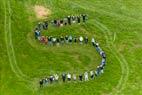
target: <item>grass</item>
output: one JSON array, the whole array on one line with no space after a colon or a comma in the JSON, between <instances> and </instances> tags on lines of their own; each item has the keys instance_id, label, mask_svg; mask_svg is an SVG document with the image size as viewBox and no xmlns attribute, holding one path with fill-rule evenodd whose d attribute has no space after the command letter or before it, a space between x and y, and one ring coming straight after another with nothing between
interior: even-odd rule
<instances>
[{"instance_id":1,"label":"grass","mask_svg":"<svg viewBox=\"0 0 142 95\"><path fill-rule=\"evenodd\" d=\"M67 95L81 95L79 94L88 95L141 95L142 93L142 57L142 21L142 1L138 0L137 1L133 0L117 1L119 0L102 0L104 1L96 0L59 0L18 0L20 1L14 0L13 1L7 0L0 0L0 13L1 11L0 18L0 68L0 91L1 95ZM70 34L75 35L87 35L90 39L93 35L107 54L107 66L104 74L93 81L79 83L61 83L49 86L42 89L39 88L38 83L39 78L43 77L47 75L52 74L57 72L61 74L63 72L84 72L85 70L89 70L96 67L99 63L101 59L97 53L94 48L89 45L69 45L61 47L47 47L38 43L38 42L34 40L34 36L32 34L33 29L38 21L35 16L31 8L33 6L37 4L43 5L50 9L52 13L48 19L60 18L72 14L77 14L86 13L89 15L89 19L86 24L76 25L69 26L61 28L55 28L51 27L48 32L44 30L44 35L56 35L54 36Z\"/></svg>"}]
</instances>

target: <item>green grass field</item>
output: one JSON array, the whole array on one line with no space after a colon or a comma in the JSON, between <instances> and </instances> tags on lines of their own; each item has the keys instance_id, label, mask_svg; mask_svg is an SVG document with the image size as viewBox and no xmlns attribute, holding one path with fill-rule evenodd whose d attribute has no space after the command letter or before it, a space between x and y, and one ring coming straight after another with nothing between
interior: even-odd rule
<instances>
[{"instance_id":1,"label":"green grass field","mask_svg":"<svg viewBox=\"0 0 142 95\"><path fill-rule=\"evenodd\" d=\"M142 0L0 0L0 95L142 95ZM95 49L89 45L76 45L76 44L64 46L56 47L47 47L41 44L35 40L32 32L35 26L40 20L37 19L34 12L32 8L35 5L40 5L44 6L50 10L51 14L48 19L62 18L68 15L85 13L88 14L89 18L86 24L77 25L73 25L61 28L55 28L51 27L48 31L44 31L44 35L68 35L66 34L88 36L89 38L94 37L100 44L100 45L107 55L107 65L105 69L105 73L99 77L92 81L85 82L69 83L64 83L54 84L43 88L39 88L38 80L43 77L52 74L56 73L69 72L76 72L78 73L95 68L99 64L101 59Z\"/></svg>"}]
</instances>

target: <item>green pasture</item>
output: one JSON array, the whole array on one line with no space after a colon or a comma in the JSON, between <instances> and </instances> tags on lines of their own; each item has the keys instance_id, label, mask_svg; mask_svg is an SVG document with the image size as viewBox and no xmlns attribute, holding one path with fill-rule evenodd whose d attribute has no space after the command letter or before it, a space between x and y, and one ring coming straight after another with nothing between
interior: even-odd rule
<instances>
[{"instance_id":1,"label":"green pasture","mask_svg":"<svg viewBox=\"0 0 142 95\"><path fill-rule=\"evenodd\" d=\"M0 0L0 95L142 95L142 0ZM69 15L75 14L80 14L84 13L88 14L88 19L86 23L76 24L69 26L57 28L50 26L48 31L43 31L43 35L63 36L67 35L80 36L80 35L89 37L90 41L93 36L107 54L107 65L103 74L93 80L86 82L57 83L43 88L39 88L39 79L54 73L62 74L62 72L80 73L91 70L95 70L97 66L100 62L101 58L94 48L91 45L91 43L87 45L81 45L77 44L67 45L57 47L57 46L52 47L46 46L40 43L34 39L33 30L38 22L42 20L37 19L32 6L41 5L46 7L51 11L51 15L49 15L48 20L62 18Z\"/></svg>"}]
</instances>

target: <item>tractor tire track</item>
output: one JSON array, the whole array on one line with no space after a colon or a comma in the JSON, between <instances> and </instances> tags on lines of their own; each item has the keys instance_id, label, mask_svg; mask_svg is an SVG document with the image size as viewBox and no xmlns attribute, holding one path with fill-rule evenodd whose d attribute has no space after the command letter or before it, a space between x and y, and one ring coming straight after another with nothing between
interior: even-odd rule
<instances>
[{"instance_id":1,"label":"tractor tire track","mask_svg":"<svg viewBox=\"0 0 142 95\"><path fill-rule=\"evenodd\" d=\"M138 20L137 18L134 18L123 14L118 14L118 13L110 12L100 8L98 8L91 4L90 3L88 4L88 3L84 3L84 5L79 4L78 2L72 2L70 1L70 2L73 6L76 6L81 8L85 10L91 11L91 12L96 13L96 12L100 14L108 15L112 17L115 17L116 19L119 19L119 20L126 20L126 21L131 21L132 22L132 21L135 21L135 23L139 23L142 24L141 20ZM88 6L89 5L89 6Z\"/></svg>"},{"instance_id":2,"label":"tractor tire track","mask_svg":"<svg viewBox=\"0 0 142 95\"><path fill-rule=\"evenodd\" d=\"M28 82L28 80L27 76L23 74L19 67L17 66L17 62L15 56L15 54L12 42L11 26L11 20L10 15L8 19L9 24L7 25L7 14L6 12L5 23L6 21L5 26L5 37L6 41L7 49L8 54L10 63L12 70L16 75L18 77L23 80L27 80ZM128 71L128 65L126 65L127 61L126 62L125 58L123 58L123 55L118 52L115 51L118 51L115 49L117 48L113 46L113 47L112 51L110 47L110 49L113 54L114 54L121 64L122 72L121 81L120 81L118 86L116 87L119 88L121 88L118 92L126 85L124 83L122 86L122 81L126 83L127 79L123 76L126 75L128 74L124 72L125 67L126 67ZM102 31L105 32L106 32L106 31L106 29L108 33L110 32L107 28L106 26L101 23L96 22L100 25L97 27L101 28ZM109 37L106 35L106 33L105 33L105 37L106 37L108 45L112 43L110 39L109 41ZM9 14L11 14L10 7L9 5ZM6 29L6 28L8 25L9 29ZM120 58L121 56L122 60L120 60L119 56ZM114 91L115 93L116 95L116 91ZM119 89L115 89L117 90ZM112 92L111 94L113 94ZM124 63L126 64L123 64Z\"/></svg>"},{"instance_id":3,"label":"tractor tire track","mask_svg":"<svg viewBox=\"0 0 142 95\"><path fill-rule=\"evenodd\" d=\"M95 19L96 24L94 25L96 26L104 33L106 40L107 45L108 43L109 48L112 53L120 63L121 68L122 70L122 74L118 84L114 90L110 93L108 94L111 95L115 95L115 94L117 95L125 88L126 82L128 79L129 73L129 69L128 64L123 55L116 51L118 50L116 48L113 44L113 40L115 40L108 36L109 34L110 36L110 30L103 24L96 20ZM91 6L88 8L85 7L79 4L74 3L76 2L70 2L75 6L77 6L86 10L90 10L89 11L91 10L93 12L98 12L102 14L108 15L112 17L116 17L116 18L121 20L127 18L127 20L131 21L132 20L138 23L142 23L140 21L134 18L123 15L118 14L110 12L100 9L95 10L93 9L97 9L96 8L92 6L92 8L90 8ZM111 47L112 45L112 49Z\"/></svg>"},{"instance_id":4,"label":"tractor tire track","mask_svg":"<svg viewBox=\"0 0 142 95\"><path fill-rule=\"evenodd\" d=\"M119 53L116 48L113 44L113 41L110 40L108 36L110 32L110 30L103 24L96 20L95 21L97 25L96 26L105 34L106 42L109 46L109 48L112 53L120 63L122 71L122 74L118 84L114 90L110 93L108 94L111 95L119 95L119 94L125 87L126 83L128 79L129 73L129 68L128 63L122 54ZM111 47L112 45L112 49Z\"/></svg>"},{"instance_id":5,"label":"tractor tire track","mask_svg":"<svg viewBox=\"0 0 142 95\"><path fill-rule=\"evenodd\" d=\"M5 26L4 29L5 27L5 40L6 44L7 52L9 58L10 66L12 70L18 78L25 82L29 82L28 83L30 82L27 77L28 76L24 75L17 65L17 62L15 56L13 45L12 41L11 26L11 12L10 1L6 2L5 0L4 2L5 16L5 24L4 22Z\"/></svg>"},{"instance_id":6,"label":"tractor tire track","mask_svg":"<svg viewBox=\"0 0 142 95\"><path fill-rule=\"evenodd\" d=\"M15 52L13 46L12 40L11 25L11 14L10 1L8 1L8 4L5 0L4 2L5 10L5 28L4 26L5 30L5 39L7 51L8 56L9 60L10 66L13 72L15 73L16 77L23 81L25 84L26 82L25 86L26 88L32 91L33 91L33 93L35 92L35 88L33 84L32 79L31 79L27 76L24 74L23 73L18 66L17 63L15 55Z\"/></svg>"}]
</instances>

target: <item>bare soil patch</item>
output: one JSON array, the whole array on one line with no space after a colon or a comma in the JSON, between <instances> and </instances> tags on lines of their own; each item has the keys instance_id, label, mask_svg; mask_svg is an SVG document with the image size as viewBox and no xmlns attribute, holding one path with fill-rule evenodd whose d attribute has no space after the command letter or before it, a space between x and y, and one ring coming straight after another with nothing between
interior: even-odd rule
<instances>
[{"instance_id":1,"label":"bare soil patch","mask_svg":"<svg viewBox=\"0 0 142 95\"><path fill-rule=\"evenodd\" d=\"M51 13L51 11L47 8L43 6L39 5L35 5L34 8L35 13L37 18L40 19L44 19L48 18Z\"/></svg>"}]
</instances>

